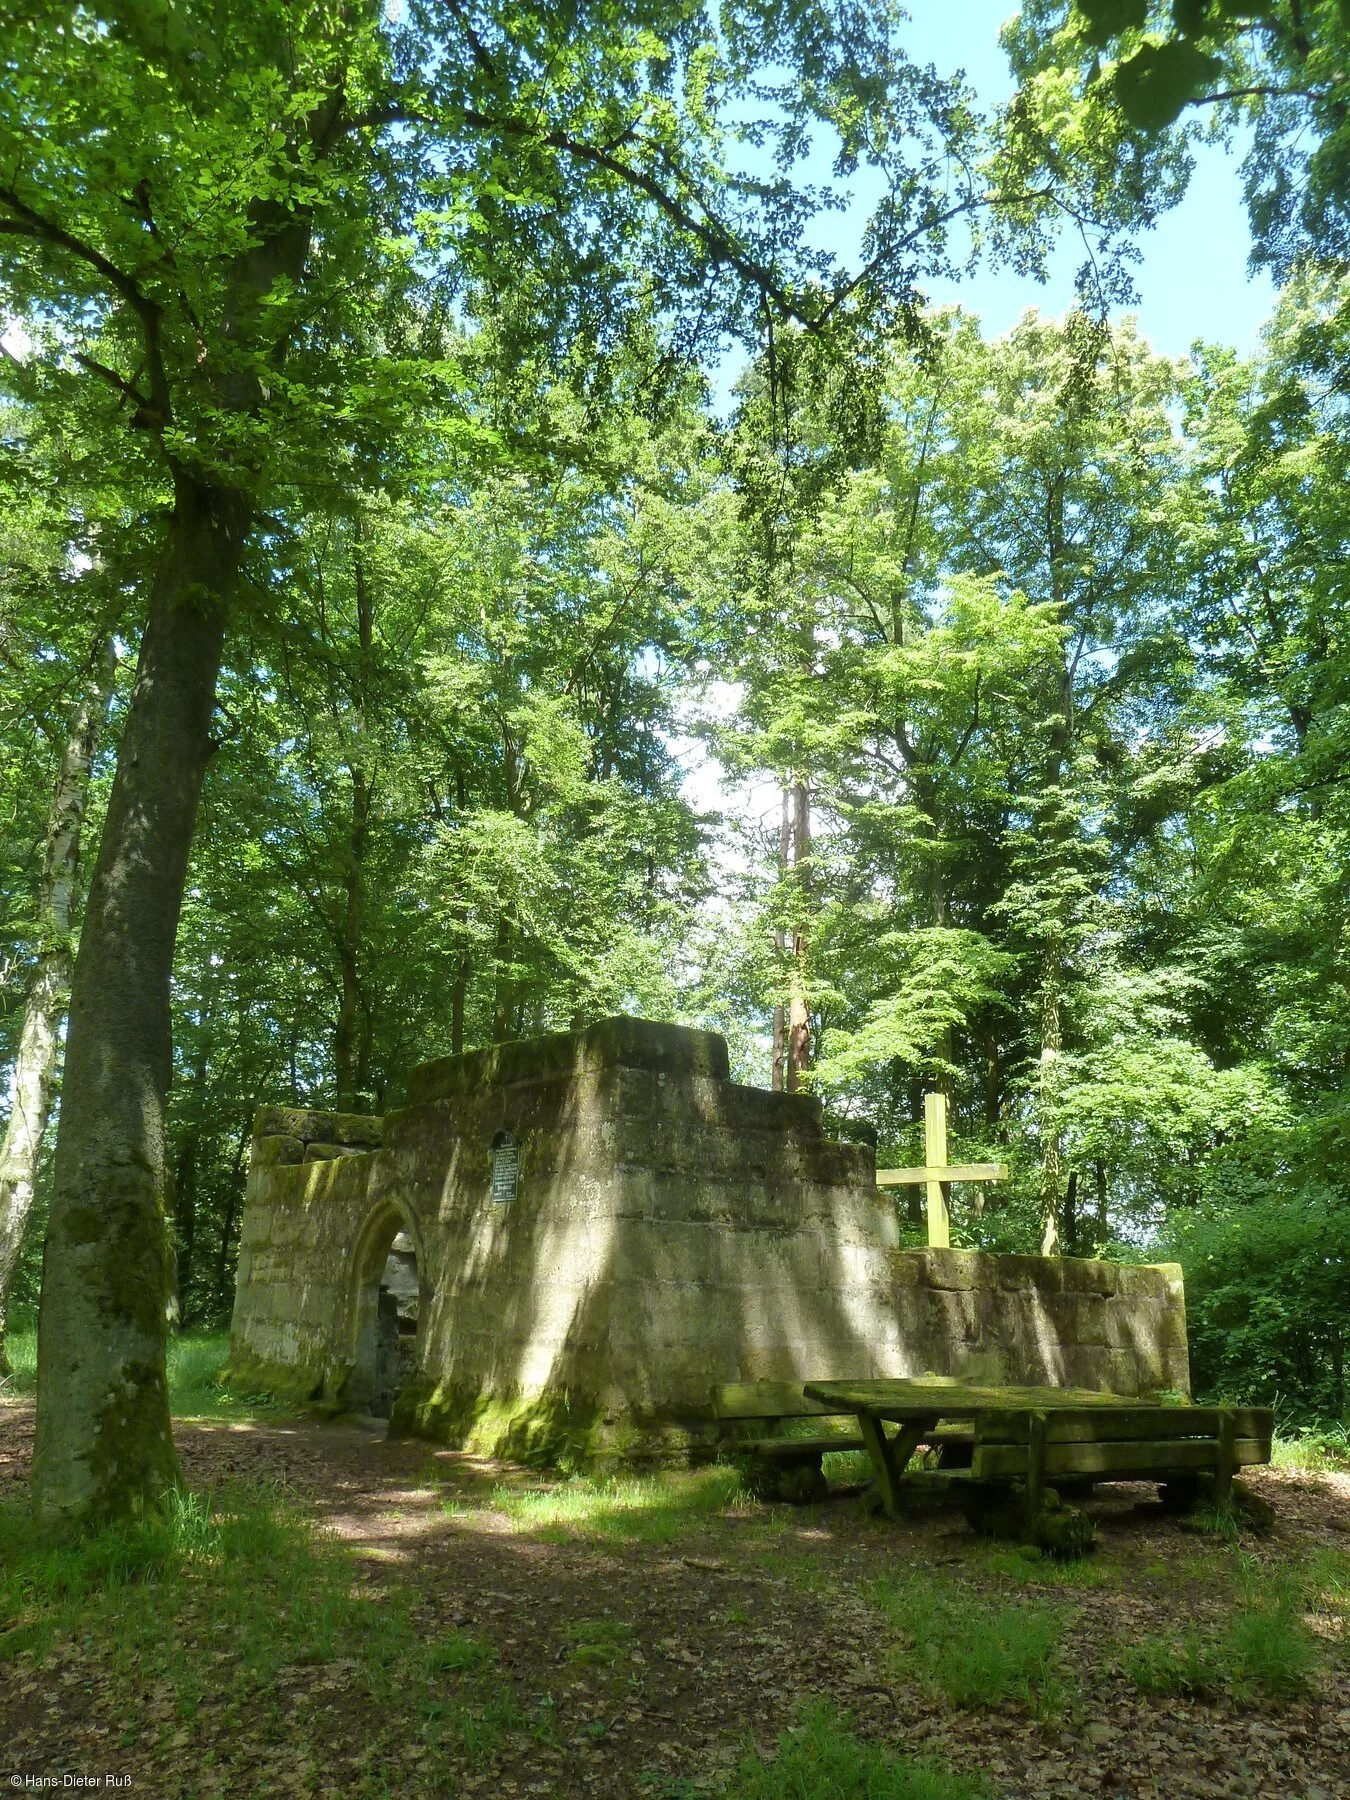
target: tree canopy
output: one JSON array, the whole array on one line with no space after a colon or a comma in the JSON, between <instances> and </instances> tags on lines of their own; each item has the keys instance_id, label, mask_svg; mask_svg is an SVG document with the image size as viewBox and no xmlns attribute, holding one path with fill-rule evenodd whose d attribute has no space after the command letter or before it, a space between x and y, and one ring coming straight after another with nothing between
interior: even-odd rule
<instances>
[{"instance_id":1,"label":"tree canopy","mask_svg":"<svg viewBox=\"0 0 1350 1800\"><path fill-rule=\"evenodd\" d=\"M8 328L0 434L1 1052L13 1068L45 955L44 869L80 696L116 652L108 726L79 778L88 855L68 858L77 940L55 1147L44 1152L13 1305L42 1308L37 1503L46 1517L98 1517L155 1505L176 1479L164 1386L164 1323L228 1315L251 1111L263 1100L385 1111L425 1058L629 1011L724 1029L744 1077L818 1091L834 1128L909 1160L925 1086L945 1089L960 1152L1009 1162L1012 1181L955 1212L959 1242L1074 1254L1181 1255L1189 1278L1199 1387L1282 1399L1301 1416L1341 1414L1350 1227L1350 937L1347 925L1346 358L1341 7L1030 0L1005 34L1019 93L987 124L961 82L907 59L900 9L850 0L608 0L585 8L332 1L90 6L50 0L0 24L0 277ZM1248 129L1253 252L1284 284L1258 356L1210 343L1170 360L1098 305L1123 291L1129 236L1183 191L1196 132ZM923 289L981 245L1034 269L1066 217L1099 253L1080 307L991 338L967 311L929 307ZM863 166L879 202L848 258L820 246ZM690 746L736 784L721 808L691 798ZM714 402L713 370L734 342L744 362L730 402ZM826 147L834 184L803 180L805 156Z\"/></svg>"}]
</instances>

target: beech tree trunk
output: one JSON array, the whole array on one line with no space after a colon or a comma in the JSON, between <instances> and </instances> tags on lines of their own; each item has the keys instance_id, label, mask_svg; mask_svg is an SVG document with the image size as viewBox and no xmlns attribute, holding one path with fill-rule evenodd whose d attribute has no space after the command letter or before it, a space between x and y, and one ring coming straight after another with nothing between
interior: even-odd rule
<instances>
[{"instance_id":1,"label":"beech tree trunk","mask_svg":"<svg viewBox=\"0 0 1350 1800\"><path fill-rule=\"evenodd\" d=\"M786 1066L786 1086L788 1091L798 1091L810 1066L811 1046L810 1017L806 981L806 965L809 948L806 920L810 877L811 843L809 790L804 779L794 784L792 800L792 862L797 911L792 943L792 984L789 999Z\"/></svg>"},{"instance_id":2,"label":"beech tree trunk","mask_svg":"<svg viewBox=\"0 0 1350 1800\"><path fill-rule=\"evenodd\" d=\"M1041 1204L1042 1226L1041 1255L1050 1256L1060 1253L1061 1148L1058 1109L1058 1062L1061 1046L1060 974L1058 941L1053 941L1044 954L1041 999L1041 1045L1039 1071L1039 1120L1041 1136Z\"/></svg>"},{"instance_id":3,"label":"beech tree trunk","mask_svg":"<svg viewBox=\"0 0 1350 1800\"><path fill-rule=\"evenodd\" d=\"M89 892L72 989L51 1215L45 1247L39 1324L37 1426L33 1476L34 1513L46 1522L132 1516L158 1505L178 1479L165 1379L165 1317L170 1268L165 1213L165 1104L171 1075L170 982L175 939L201 788L211 749L210 728L227 611L249 522L248 503L229 488L204 485L177 469L174 511L160 553L111 798Z\"/></svg>"},{"instance_id":4,"label":"beech tree trunk","mask_svg":"<svg viewBox=\"0 0 1350 1800\"><path fill-rule=\"evenodd\" d=\"M100 644L73 705L48 821L37 905L38 953L25 1011L14 1074L12 1104L0 1153L0 1376L11 1372L5 1348L6 1312L35 1190L37 1169L47 1128L60 1027L69 996L72 969L71 920L91 766L112 697L117 658L111 637Z\"/></svg>"},{"instance_id":5,"label":"beech tree trunk","mask_svg":"<svg viewBox=\"0 0 1350 1800\"><path fill-rule=\"evenodd\" d=\"M468 950L462 950L458 959L456 976L451 989L451 1054L461 1054L464 1046L465 1005L472 968L472 960Z\"/></svg>"},{"instance_id":6,"label":"beech tree trunk","mask_svg":"<svg viewBox=\"0 0 1350 1800\"><path fill-rule=\"evenodd\" d=\"M772 1047L771 1086L774 1091L784 1091L786 1084L788 1037L788 1008L780 1003L774 1006L772 1017ZM781 812L779 834L779 880L784 880L789 864L791 836L790 790L784 785L781 796ZM775 951L780 959L785 955L787 946L786 931L780 926L774 932Z\"/></svg>"}]
</instances>

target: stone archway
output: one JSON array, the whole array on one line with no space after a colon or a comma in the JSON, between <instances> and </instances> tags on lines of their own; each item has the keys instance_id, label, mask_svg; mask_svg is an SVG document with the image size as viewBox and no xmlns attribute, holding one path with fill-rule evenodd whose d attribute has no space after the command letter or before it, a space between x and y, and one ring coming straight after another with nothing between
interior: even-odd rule
<instances>
[{"instance_id":1,"label":"stone archway","mask_svg":"<svg viewBox=\"0 0 1350 1800\"><path fill-rule=\"evenodd\" d=\"M352 1409L379 1417L390 1417L398 1392L420 1365L428 1288L425 1257L411 1221L395 1204L383 1201L368 1220L359 1237L351 1264L351 1366L342 1397Z\"/></svg>"}]
</instances>

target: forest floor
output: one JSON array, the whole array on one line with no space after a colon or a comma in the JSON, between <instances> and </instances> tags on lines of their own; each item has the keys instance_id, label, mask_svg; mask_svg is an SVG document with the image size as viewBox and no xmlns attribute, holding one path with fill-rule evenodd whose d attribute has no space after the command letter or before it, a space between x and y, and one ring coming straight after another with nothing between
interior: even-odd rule
<instances>
[{"instance_id":1,"label":"forest floor","mask_svg":"<svg viewBox=\"0 0 1350 1800\"><path fill-rule=\"evenodd\" d=\"M938 1800L1236 1796L1345 1800L1350 1781L1350 1474L1263 1470L1250 1483L1275 1506L1276 1529L1262 1541L1190 1536L1161 1511L1150 1488L1115 1487L1090 1504L1101 1544L1084 1562L1060 1566L980 1539L949 1514L898 1525L867 1517L853 1496L802 1510L747 1501L729 1469L612 1484L566 1482L382 1436L370 1427L261 1416L179 1419L176 1439L193 1492L170 1526L97 1541L95 1550L39 1551L21 1518L34 1416L30 1399L0 1397L0 1782L87 1775L140 1796L592 1796Z\"/></svg>"}]
</instances>

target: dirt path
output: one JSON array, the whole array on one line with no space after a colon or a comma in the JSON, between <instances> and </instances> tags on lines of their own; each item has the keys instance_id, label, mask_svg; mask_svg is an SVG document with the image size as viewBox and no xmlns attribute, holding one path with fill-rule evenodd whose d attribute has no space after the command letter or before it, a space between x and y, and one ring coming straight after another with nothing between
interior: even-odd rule
<instances>
[{"instance_id":1,"label":"dirt path","mask_svg":"<svg viewBox=\"0 0 1350 1800\"><path fill-rule=\"evenodd\" d=\"M1350 1682L1339 1650L1329 1652L1312 1696L1278 1707L1142 1697L1121 1671L1120 1646L1146 1633L1171 1633L1232 1601L1217 1577L1233 1566L1232 1548L1185 1535L1159 1511L1149 1489L1118 1488L1092 1506L1103 1542L1082 1584L1036 1586L1035 1600L1065 1608L1064 1664L1074 1680L1068 1701L1039 1719L1023 1703L960 1711L910 1674L872 1594L877 1582L917 1575L1008 1606L1030 1591L1013 1564L948 1516L899 1525L872 1522L847 1498L805 1512L749 1505L673 1524L664 1541L530 1526L508 1496L541 1485L535 1477L416 1444L390 1442L351 1424L195 1422L178 1425L180 1453L194 1487L230 1481L282 1483L353 1549L368 1581L412 1584L414 1628L428 1643L457 1635L491 1645L497 1679L524 1720L547 1714L550 1729L506 1730L485 1756L434 1778L385 1748L384 1788L359 1786L359 1705L345 1705L341 1670L323 1681L334 1714L335 1765L287 1788L271 1769L246 1790L185 1787L181 1759L191 1737L129 1754L137 1794L247 1791L676 1796L709 1788L748 1737L767 1748L813 1698L851 1710L859 1730L957 1769L982 1772L995 1796L1053 1800L1082 1796L1270 1796L1272 1800L1343 1800L1350 1792ZM0 1664L0 1736L13 1769L68 1767L108 1750L108 1725L94 1707L83 1724L54 1681L51 1692L22 1662ZM1288 1566L1329 1548L1350 1552L1350 1476L1293 1477L1265 1471L1253 1483L1277 1507L1278 1528L1255 1553ZM31 1409L0 1403L0 1496L22 1489L31 1439Z\"/></svg>"}]
</instances>

